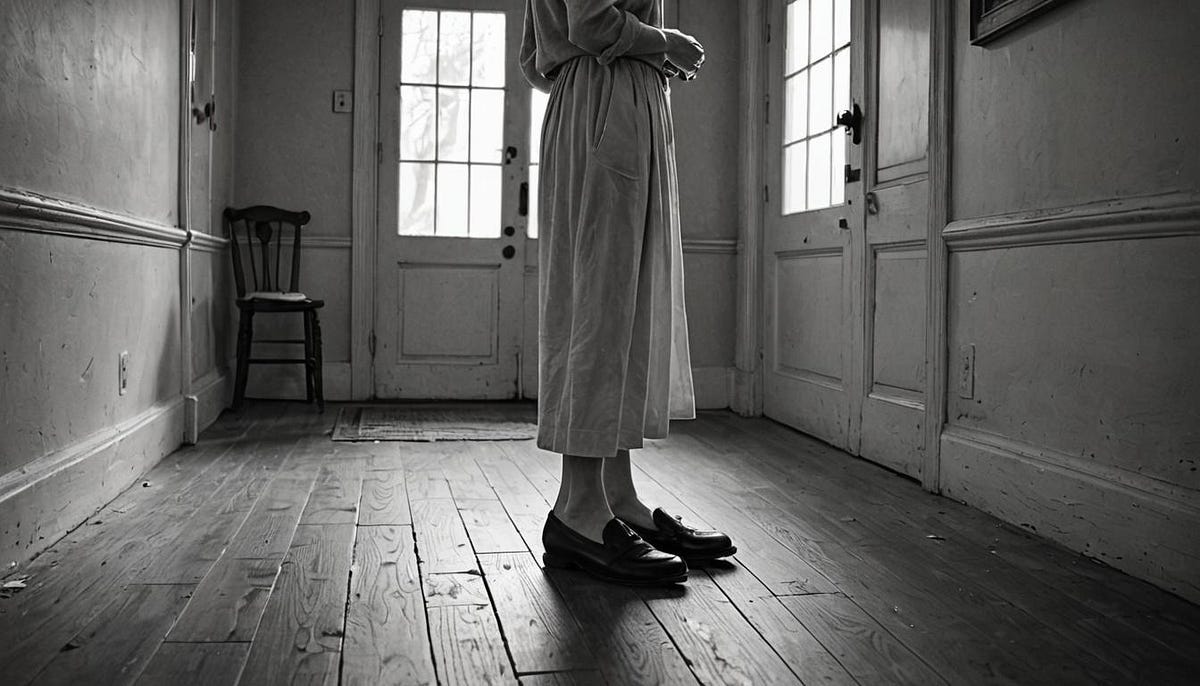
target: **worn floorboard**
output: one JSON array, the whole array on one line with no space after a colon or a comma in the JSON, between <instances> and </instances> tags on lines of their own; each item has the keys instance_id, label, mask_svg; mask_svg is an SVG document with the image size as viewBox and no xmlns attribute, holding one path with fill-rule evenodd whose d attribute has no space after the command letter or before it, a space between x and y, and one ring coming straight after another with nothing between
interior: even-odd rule
<instances>
[{"instance_id":1,"label":"worn floorboard","mask_svg":"<svg viewBox=\"0 0 1200 686\"><path fill-rule=\"evenodd\" d=\"M177 452L24 569L29 587L0 601L0 683L252 684L294 682L336 684L681 684L793 683L816 684L1192 684L1200 670L1200 607L952 501L926 494L917 484L766 420L707 412L634 455L642 496L695 526L724 528L740 547L736 558L692 569L688 583L672 589L634 589L597 582L577 572L541 569L541 529L558 489L559 459L526 441L419 443L332 443L326 434L336 414L295 403L251 402L242 414L226 414L193 446Z\"/></svg>"}]
</instances>

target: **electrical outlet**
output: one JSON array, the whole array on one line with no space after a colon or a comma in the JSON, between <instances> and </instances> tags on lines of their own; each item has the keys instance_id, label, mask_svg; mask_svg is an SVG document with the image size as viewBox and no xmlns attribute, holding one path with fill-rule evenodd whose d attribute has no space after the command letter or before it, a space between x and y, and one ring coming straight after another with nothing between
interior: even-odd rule
<instances>
[{"instance_id":1,"label":"electrical outlet","mask_svg":"<svg viewBox=\"0 0 1200 686\"><path fill-rule=\"evenodd\" d=\"M333 112L338 113L349 113L353 111L353 95L351 90L335 90L333 93Z\"/></svg>"},{"instance_id":2,"label":"electrical outlet","mask_svg":"<svg viewBox=\"0 0 1200 686\"><path fill-rule=\"evenodd\" d=\"M126 395L128 387L128 377L129 355L128 351L121 351L119 358L119 395Z\"/></svg>"},{"instance_id":3,"label":"electrical outlet","mask_svg":"<svg viewBox=\"0 0 1200 686\"><path fill-rule=\"evenodd\" d=\"M958 393L961 398L966 399L972 399L974 388L974 376L975 348L973 344L961 345L959 351L957 367L958 379Z\"/></svg>"}]
</instances>

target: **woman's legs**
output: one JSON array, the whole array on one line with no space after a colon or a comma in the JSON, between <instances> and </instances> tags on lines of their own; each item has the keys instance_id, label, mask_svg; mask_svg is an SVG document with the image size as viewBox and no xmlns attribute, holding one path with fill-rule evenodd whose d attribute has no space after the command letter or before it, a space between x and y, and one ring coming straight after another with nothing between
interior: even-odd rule
<instances>
[{"instance_id":1,"label":"woman's legs","mask_svg":"<svg viewBox=\"0 0 1200 686\"><path fill-rule=\"evenodd\" d=\"M650 508L641 501L633 482L630 455L628 450L620 450L615 457L604 459L564 455L560 488L554 507L555 515L574 530L596 541L600 541L600 533L607 521L615 516L628 523L650 529L655 528Z\"/></svg>"},{"instance_id":2,"label":"woman's legs","mask_svg":"<svg viewBox=\"0 0 1200 686\"><path fill-rule=\"evenodd\" d=\"M628 450L620 450L615 457L604 460L603 481L608 504L615 516L630 524L650 529L655 528L650 508L641 501L633 481L630 454Z\"/></svg>"},{"instance_id":3,"label":"woman's legs","mask_svg":"<svg viewBox=\"0 0 1200 686\"><path fill-rule=\"evenodd\" d=\"M563 455L562 478L554 509L555 516L572 530L596 542L602 542L602 532L614 515L606 497L604 482L604 464L609 460L598 458Z\"/></svg>"}]
</instances>

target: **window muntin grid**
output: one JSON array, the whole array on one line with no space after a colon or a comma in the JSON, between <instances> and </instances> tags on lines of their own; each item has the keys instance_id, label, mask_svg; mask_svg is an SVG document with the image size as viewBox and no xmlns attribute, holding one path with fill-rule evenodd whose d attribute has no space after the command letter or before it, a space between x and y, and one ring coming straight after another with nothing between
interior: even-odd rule
<instances>
[{"instance_id":1,"label":"window muntin grid","mask_svg":"<svg viewBox=\"0 0 1200 686\"><path fill-rule=\"evenodd\" d=\"M787 7L787 15L784 82L784 126L782 152L783 187L782 214L790 214L833 206L845 202L844 171L845 141L835 127L836 112L849 108L850 72L850 0L791 0Z\"/></svg>"},{"instance_id":2,"label":"window muntin grid","mask_svg":"<svg viewBox=\"0 0 1200 686\"><path fill-rule=\"evenodd\" d=\"M493 12L404 10L402 14L399 143L399 192L398 234L408 236L499 238L501 233L503 130L505 102L505 13Z\"/></svg>"}]
</instances>

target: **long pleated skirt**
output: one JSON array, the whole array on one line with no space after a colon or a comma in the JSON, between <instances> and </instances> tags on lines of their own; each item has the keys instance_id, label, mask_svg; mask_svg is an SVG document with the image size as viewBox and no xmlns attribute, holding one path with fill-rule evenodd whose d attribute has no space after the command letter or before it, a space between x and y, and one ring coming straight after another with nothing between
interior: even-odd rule
<instances>
[{"instance_id":1,"label":"long pleated skirt","mask_svg":"<svg viewBox=\"0 0 1200 686\"><path fill-rule=\"evenodd\" d=\"M539 448L574 456L613 457L619 449L640 449L645 438L665 438L670 419L694 419L694 399L686 321L673 126L665 81L653 67L633 59L619 59L605 66L589 56L564 63L555 79L542 129L539 258Z\"/></svg>"}]
</instances>

